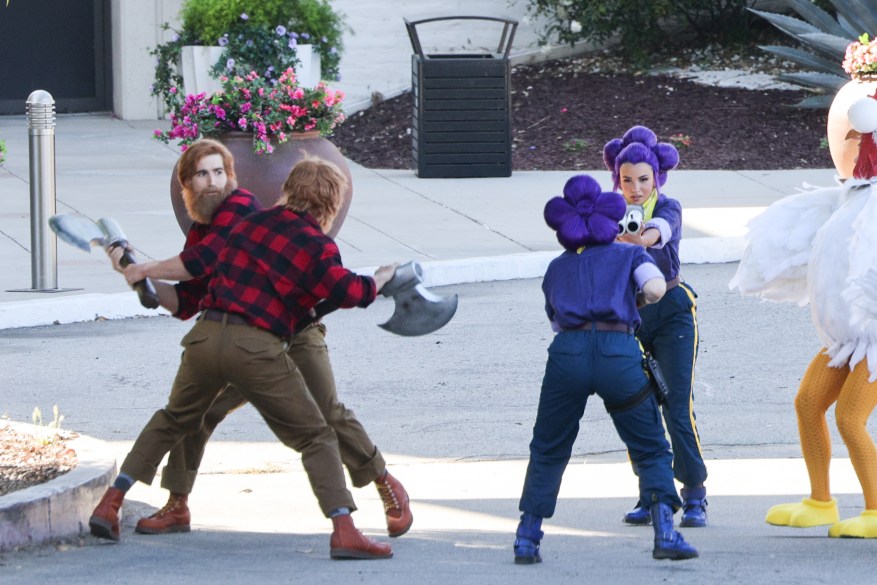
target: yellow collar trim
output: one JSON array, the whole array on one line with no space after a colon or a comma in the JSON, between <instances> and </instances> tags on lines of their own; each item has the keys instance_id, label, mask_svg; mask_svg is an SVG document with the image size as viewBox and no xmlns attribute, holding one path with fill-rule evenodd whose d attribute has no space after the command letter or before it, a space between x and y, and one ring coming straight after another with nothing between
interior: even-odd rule
<instances>
[{"instance_id":1,"label":"yellow collar trim","mask_svg":"<svg viewBox=\"0 0 877 585\"><path fill-rule=\"evenodd\" d=\"M655 206L656 206L658 192L654 188L648 199L644 202L643 206L644 212L644 222L647 222L652 219Z\"/></svg>"}]
</instances>

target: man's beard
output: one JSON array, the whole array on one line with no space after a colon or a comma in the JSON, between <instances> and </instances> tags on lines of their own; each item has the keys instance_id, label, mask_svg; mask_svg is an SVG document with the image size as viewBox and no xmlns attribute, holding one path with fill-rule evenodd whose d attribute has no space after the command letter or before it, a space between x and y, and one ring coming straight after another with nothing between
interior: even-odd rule
<instances>
[{"instance_id":1,"label":"man's beard","mask_svg":"<svg viewBox=\"0 0 877 585\"><path fill-rule=\"evenodd\" d=\"M185 206L189 216L195 221L202 224L209 225L215 212L221 204L236 187L236 182L230 179L223 189L212 187L208 187L198 192L195 192L188 188L184 188L182 193Z\"/></svg>"}]
</instances>

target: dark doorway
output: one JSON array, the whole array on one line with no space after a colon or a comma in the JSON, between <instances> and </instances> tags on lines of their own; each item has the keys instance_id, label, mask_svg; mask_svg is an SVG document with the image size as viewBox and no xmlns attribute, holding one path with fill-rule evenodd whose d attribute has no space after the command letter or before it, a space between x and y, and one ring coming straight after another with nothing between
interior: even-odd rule
<instances>
[{"instance_id":1,"label":"dark doorway","mask_svg":"<svg viewBox=\"0 0 877 585\"><path fill-rule=\"evenodd\" d=\"M48 91L55 100L57 113L105 111L111 110L109 0L8 0L0 0L0 97L0 114L24 114L26 101L31 92L38 89Z\"/></svg>"}]
</instances>

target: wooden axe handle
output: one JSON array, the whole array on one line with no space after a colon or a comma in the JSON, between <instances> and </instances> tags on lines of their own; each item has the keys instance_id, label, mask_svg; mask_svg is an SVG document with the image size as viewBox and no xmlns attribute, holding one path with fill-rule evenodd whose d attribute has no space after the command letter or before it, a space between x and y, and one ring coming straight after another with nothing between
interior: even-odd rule
<instances>
[{"instance_id":1,"label":"wooden axe handle","mask_svg":"<svg viewBox=\"0 0 877 585\"><path fill-rule=\"evenodd\" d=\"M146 308L155 309L159 306L159 298L154 285L149 278L146 278L132 285L133 290L137 292L141 305ZM117 242L113 246L122 246L124 252L120 260L120 264L123 268L136 263L132 254L127 248L127 242Z\"/></svg>"}]
</instances>

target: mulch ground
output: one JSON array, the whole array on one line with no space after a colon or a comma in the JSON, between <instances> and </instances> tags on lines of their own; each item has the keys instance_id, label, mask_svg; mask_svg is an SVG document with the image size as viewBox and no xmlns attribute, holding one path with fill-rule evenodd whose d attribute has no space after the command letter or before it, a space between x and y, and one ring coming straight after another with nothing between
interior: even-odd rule
<instances>
[{"instance_id":1,"label":"mulch ground","mask_svg":"<svg viewBox=\"0 0 877 585\"><path fill-rule=\"evenodd\" d=\"M513 156L513 170L603 170L602 147L610 139L621 136L632 125L643 124L654 130L661 140L674 142L680 150L680 169L743 170L817 168L832 168L831 156L824 144L827 111L791 107L809 94L803 91L753 90L707 86L672 77L625 73L611 74L575 71L566 60L515 68L511 75ZM332 140L348 158L369 168L412 169L412 95L407 93L355 114L337 129Z\"/></svg>"}]
</instances>

